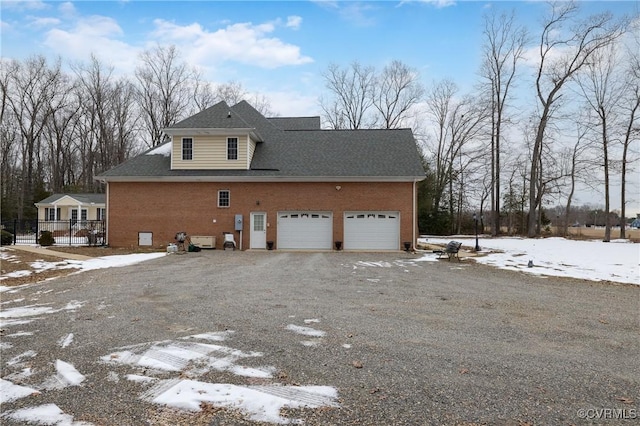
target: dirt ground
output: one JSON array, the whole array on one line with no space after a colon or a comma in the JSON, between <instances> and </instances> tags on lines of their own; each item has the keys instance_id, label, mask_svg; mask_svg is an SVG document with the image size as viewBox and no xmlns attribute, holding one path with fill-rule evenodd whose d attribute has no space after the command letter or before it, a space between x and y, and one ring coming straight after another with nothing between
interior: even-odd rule
<instances>
[{"instance_id":1,"label":"dirt ground","mask_svg":"<svg viewBox=\"0 0 640 426\"><path fill-rule=\"evenodd\" d=\"M14 286L41 281L61 276L65 276L77 270L75 268L61 269L62 268L46 269L42 270L33 266L34 262L45 262L59 264L62 266L68 262L64 259L54 255L49 256L15 249L10 246L5 246L1 248L5 255L0 262L0 285L5 286ZM90 257L98 257L116 255L123 255L140 252L158 251L152 250L140 249L136 250L105 247L76 247L56 246L50 249L55 252L72 253ZM6 274L18 272L16 271L30 271L28 275L16 277L5 277Z\"/></svg>"},{"instance_id":2,"label":"dirt ground","mask_svg":"<svg viewBox=\"0 0 640 426\"><path fill-rule=\"evenodd\" d=\"M32 264L38 261L66 264L65 259L54 255L47 256L14 249L10 246L6 246L1 249L6 252L9 259L2 258L0 265L0 285L7 286L15 286L66 275L74 272L75 268L63 269L58 268L41 270L34 268ZM159 249L136 248L138 249L103 247L71 246L54 246L49 249L56 252L72 253L90 257L97 257L157 251ZM569 228L569 238L576 239L600 239L604 237L604 228L584 227ZM640 229L626 229L627 237L634 242L640 242ZM17 277L5 277L5 275L17 271L31 271L29 275ZM612 238L617 238L619 234L619 229L612 229Z\"/></svg>"}]
</instances>

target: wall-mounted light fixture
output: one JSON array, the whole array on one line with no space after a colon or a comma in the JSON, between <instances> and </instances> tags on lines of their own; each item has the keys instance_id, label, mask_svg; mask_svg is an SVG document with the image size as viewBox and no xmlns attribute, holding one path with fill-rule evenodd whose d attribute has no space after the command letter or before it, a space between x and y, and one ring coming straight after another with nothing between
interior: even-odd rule
<instances>
[{"instance_id":1,"label":"wall-mounted light fixture","mask_svg":"<svg viewBox=\"0 0 640 426\"><path fill-rule=\"evenodd\" d=\"M256 200L256 205L260 206L258 205L260 205L260 201L258 200Z\"/></svg>"},{"instance_id":2,"label":"wall-mounted light fixture","mask_svg":"<svg viewBox=\"0 0 640 426\"><path fill-rule=\"evenodd\" d=\"M340 191L342 187L340 185L336 185L336 187L335 187L337 191Z\"/></svg>"}]
</instances>

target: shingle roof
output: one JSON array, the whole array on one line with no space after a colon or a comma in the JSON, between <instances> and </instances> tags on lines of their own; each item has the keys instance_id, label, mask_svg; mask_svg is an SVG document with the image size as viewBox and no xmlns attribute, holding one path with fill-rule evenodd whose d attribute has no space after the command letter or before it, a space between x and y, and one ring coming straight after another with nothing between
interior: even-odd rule
<instances>
[{"instance_id":1,"label":"shingle roof","mask_svg":"<svg viewBox=\"0 0 640 426\"><path fill-rule=\"evenodd\" d=\"M372 180L420 180L424 178L424 171L411 129L379 130L284 130L276 125L288 120L267 119L245 101L230 108L222 102L177 124L171 128L223 128L231 119L235 122L229 128L251 128L261 135L263 142L257 144L249 170L170 170L170 156L160 154L148 155L151 151L133 158L98 176L99 179L112 180L171 178L188 180L189 178L232 179L324 179L330 180L344 178ZM312 124L304 118L297 124Z\"/></svg>"},{"instance_id":2,"label":"shingle roof","mask_svg":"<svg viewBox=\"0 0 640 426\"><path fill-rule=\"evenodd\" d=\"M319 116L314 116L312 117L272 117L267 119L271 122L277 127L283 130L321 130L321 121Z\"/></svg>"},{"instance_id":3,"label":"shingle roof","mask_svg":"<svg viewBox=\"0 0 640 426\"><path fill-rule=\"evenodd\" d=\"M68 196L84 204L89 204L93 203L98 204L104 204L106 200L105 194L91 193L79 193L75 194L71 193L65 193L63 194L54 194L38 202L37 204L51 204L57 201L66 196Z\"/></svg>"},{"instance_id":4,"label":"shingle roof","mask_svg":"<svg viewBox=\"0 0 640 426\"><path fill-rule=\"evenodd\" d=\"M203 129L204 128L248 129L253 127L246 122L242 117L237 114L233 113L231 108L223 101L179 122L170 127L174 129L197 128Z\"/></svg>"}]
</instances>

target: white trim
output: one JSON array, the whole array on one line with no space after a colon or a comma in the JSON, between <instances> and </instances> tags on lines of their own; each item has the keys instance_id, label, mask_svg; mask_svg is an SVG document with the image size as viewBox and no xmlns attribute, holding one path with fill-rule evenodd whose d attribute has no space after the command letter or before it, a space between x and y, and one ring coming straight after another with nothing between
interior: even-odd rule
<instances>
[{"instance_id":1,"label":"white trim","mask_svg":"<svg viewBox=\"0 0 640 426\"><path fill-rule=\"evenodd\" d=\"M226 160L227 162L232 161L234 162L239 160L240 158L239 154L240 150L240 139L236 136L230 136L226 137ZM229 143L231 139L235 139L236 145L235 149L236 151L236 157L235 159L229 158Z\"/></svg>"},{"instance_id":2,"label":"white trim","mask_svg":"<svg viewBox=\"0 0 640 426\"><path fill-rule=\"evenodd\" d=\"M220 208L230 208L230 190L228 189L221 189L217 191L217 207ZM224 206L220 205L221 197L220 199L222 191L227 193L227 199L228 205Z\"/></svg>"},{"instance_id":3,"label":"white trim","mask_svg":"<svg viewBox=\"0 0 640 426\"><path fill-rule=\"evenodd\" d=\"M247 134L255 140L260 140L260 139L255 132L256 128L168 128L161 131L170 136L184 136L186 137L196 135L221 135L242 136Z\"/></svg>"},{"instance_id":4,"label":"white trim","mask_svg":"<svg viewBox=\"0 0 640 426\"><path fill-rule=\"evenodd\" d=\"M104 177L98 176L94 179L104 182L404 182L409 183L424 180L424 178L418 179L414 176L388 177L361 177L355 176L351 177L331 176L310 177L288 176L182 176L161 176L151 177L129 176L116 176Z\"/></svg>"}]
</instances>

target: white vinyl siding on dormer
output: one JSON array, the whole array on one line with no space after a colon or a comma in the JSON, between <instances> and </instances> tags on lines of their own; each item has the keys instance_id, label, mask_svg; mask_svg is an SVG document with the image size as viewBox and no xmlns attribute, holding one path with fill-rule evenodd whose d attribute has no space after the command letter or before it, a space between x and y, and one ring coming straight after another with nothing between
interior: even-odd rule
<instances>
[{"instance_id":1,"label":"white vinyl siding on dormer","mask_svg":"<svg viewBox=\"0 0 640 426\"><path fill-rule=\"evenodd\" d=\"M207 169L211 170L240 169L248 169L255 149L256 142L251 139L249 135L214 135L180 136L174 135L172 144L171 169ZM187 137L193 139L192 159L187 161L182 161L182 140ZM230 137L238 138L237 151L237 160L228 160L228 146L227 142Z\"/></svg>"},{"instance_id":2,"label":"white vinyl siding on dormer","mask_svg":"<svg viewBox=\"0 0 640 426\"><path fill-rule=\"evenodd\" d=\"M247 138L246 145L247 145L248 155L246 164L246 168L250 170L251 161L253 157L255 150L256 146L256 142L252 140L250 139L252 138Z\"/></svg>"}]
</instances>

